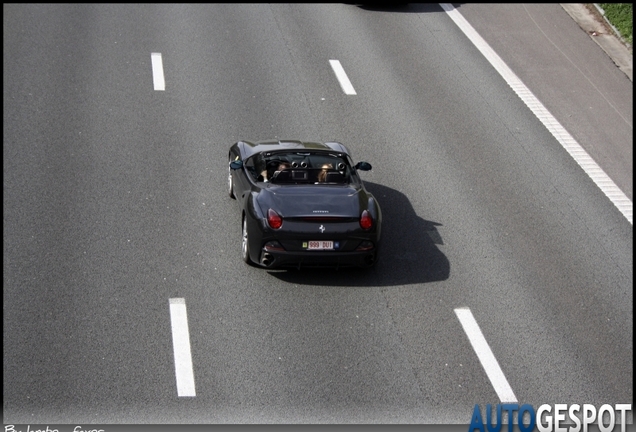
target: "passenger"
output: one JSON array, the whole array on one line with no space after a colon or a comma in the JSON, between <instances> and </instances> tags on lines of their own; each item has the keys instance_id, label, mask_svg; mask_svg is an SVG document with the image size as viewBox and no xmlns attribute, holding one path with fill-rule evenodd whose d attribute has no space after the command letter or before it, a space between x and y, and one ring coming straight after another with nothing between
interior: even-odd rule
<instances>
[{"instance_id":1,"label":"passenger","mask_svg":"<svg viewBox=\"0 0 636 432\"><path fill-rule=\"evenodd\" d=\"M330 164L324 164L322 167L322 171L319 172L318 177L318 181L319 183L323 183L326 182L327 173L329 169L333 169L333 166Z\"/></svg>"}]
</instances>

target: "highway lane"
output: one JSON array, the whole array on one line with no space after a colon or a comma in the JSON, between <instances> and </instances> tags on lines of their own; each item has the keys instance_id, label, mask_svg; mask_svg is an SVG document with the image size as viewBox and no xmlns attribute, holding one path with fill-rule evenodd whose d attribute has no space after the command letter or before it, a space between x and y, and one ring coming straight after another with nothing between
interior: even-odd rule
<instances>
[{"instance_id":1,"label":"highway lane","mask_svg":"<svg viewBox=\"0 0 636 432\"><path fill-rule=\"evenodd\" d=\"M413 13L373 11L349 5L177 5L5 6L4 423L8 421L125 422L468 422L474 405L500 401L453 311L461 306L471 308L520 403L632 403L632 227L576 165L437 5L421 7ZM363 178L382 201L386 219L384 257L373 272L271 272L245 267L240 260L238 215L225 192L227 148L235 140L270 138L339 139L352 149L356 160L369 160L375 168ZM177 398L169 317L169 298L186 299L197 397ZM162 52L167 86L163 93L152 89L150 52ZM358 95L344 95L327 62L340 59Z\"/></svg>"}]
</instances>

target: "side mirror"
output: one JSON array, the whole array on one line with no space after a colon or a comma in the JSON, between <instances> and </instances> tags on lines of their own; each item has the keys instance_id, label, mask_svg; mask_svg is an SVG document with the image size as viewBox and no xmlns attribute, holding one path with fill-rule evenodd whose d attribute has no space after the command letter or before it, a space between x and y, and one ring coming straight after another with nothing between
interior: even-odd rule
<instances>
[{"instance_id":1,"label":"side mirror","mask_svg":"<svg viewBox=\"0 0 636 432\"><path fill-rule=\"evenodd\" d=\"M371 170L372 168L371 164L367 162L361 161L363 162L358 162L355 166L356 170L367 171Z\"/></svg>"},{"instance_id":2,"label":"side mirror","mask_svg":"<svg viewBox=\"0 0 636 432\"><path fill-rule=\"evenodd\" d=\"M242 168L243 164L243 161L241 160L234 160L229 163L231 169L235 169L234 170Z\"/></svg>"}]
</instances>

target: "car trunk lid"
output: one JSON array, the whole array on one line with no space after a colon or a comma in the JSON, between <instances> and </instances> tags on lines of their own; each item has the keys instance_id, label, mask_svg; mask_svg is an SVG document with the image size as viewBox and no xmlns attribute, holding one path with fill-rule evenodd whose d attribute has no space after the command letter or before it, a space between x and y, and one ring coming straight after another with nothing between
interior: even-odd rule
<instances>
[{"instance_id":1,"label":"car trunk lid","mask_svg":"<svg viewBox=\"0 0 636 432\"><path fill-rule=\"evenodd\" d=\"M316 221L337 218L358 218L366 204L359 190L349 185L336 185L322 186L318 185L304 186L299 185L295 186L275 187L268 190L271 195L271 201L274 206L274 210L284 218L296 218L311 219Z\"/></svg>"}]
</instances>

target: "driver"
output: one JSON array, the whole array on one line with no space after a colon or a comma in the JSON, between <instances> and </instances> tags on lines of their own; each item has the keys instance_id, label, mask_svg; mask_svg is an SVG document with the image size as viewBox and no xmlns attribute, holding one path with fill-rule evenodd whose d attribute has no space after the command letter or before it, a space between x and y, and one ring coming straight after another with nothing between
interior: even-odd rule
<instances>
[{"instance_id":1,"label":"driver","mask_svg":"<svg viewBox=\"0 0 636 432\"><path fill-rule=\"evenodd\" d=\"M277 168L271 175L272 176L273 176L275 172L280 171L291 168L291 165L287 162L280 162ZM268 182L268 171L264 169L261 173L264 182Z\"/></svg>"}]
</instances>

